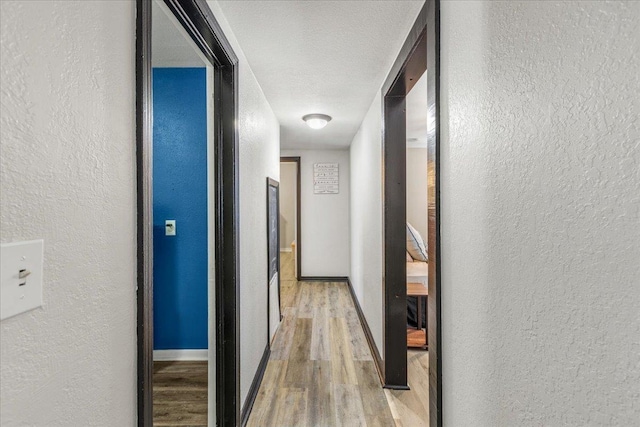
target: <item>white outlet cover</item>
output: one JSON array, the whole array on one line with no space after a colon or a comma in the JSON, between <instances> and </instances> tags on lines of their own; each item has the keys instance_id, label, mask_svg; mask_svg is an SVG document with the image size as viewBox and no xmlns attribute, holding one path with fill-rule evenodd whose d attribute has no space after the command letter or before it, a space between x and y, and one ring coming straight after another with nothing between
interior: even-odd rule
<instances>
[{"instance_id":1,"label":"white outlet cover","mask_svg":"<svg viewBox=\"0 0 640 427\"><path fill-rule=\"evenodd\" d=\"M43 302L42 292L43 274L43 240L28 241L4 244L0 245L0 321L42 306ZM20 278L20 270L24 270L24 274L28 273L25 278Z\"/></svg>"},{"instance_id":2,"label":"white outlet cover","mask_svg":"<svg viewBox=\"0 0 640 427\"><path fill-rule=\"evenodd\" d=\"M166 220L165 223L165 235L168 236L175 236L176 234L176 220Z\"/></svg>"}]
</instances>

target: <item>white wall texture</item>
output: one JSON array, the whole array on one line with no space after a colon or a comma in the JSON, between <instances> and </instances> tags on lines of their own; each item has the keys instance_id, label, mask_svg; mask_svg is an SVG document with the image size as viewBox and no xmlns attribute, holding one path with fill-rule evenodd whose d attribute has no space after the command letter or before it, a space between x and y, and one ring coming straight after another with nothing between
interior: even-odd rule
<instances>
[{"instance_id":1,"label":"white wall texture","mask_svg":"<svg viewBox=\"0 0 640 427\"><path fill-rule=\"evenodd\" d=\"M349 201L350 197L350 169L349 150L287 150L281 152L281 156L301 156L301 276L349 276L350 266L350 235L349 231L350 221ZM313 163L339 163L339 194L313 194Z\"/></svg>"},{"instance_id":2,"label":"white wall texture","mask_svg":"<svg viewBox=\"0 0 640 427\"><path fill-rule=\"evenodd\" d=\"M240 164L240 302L240 345L241 403L245 400L267 343L267 292L268 288L267 264L266 183L267 176L279 181L280 156L279 133L279 124L258 83L235 36L216 1L207 1L239 59L239 114L238 123L240 142L239 160Z\"/></svg>"},{"instance_id":3,"label":"white wall texture","mask_svg":"<svg viewBox=\"0 0 640 427\"><path fill-rule=\"evenodd\" d=\"M428 236L427 231L427 172L428 150L425 148L407 148L406 162L407 190L406 214L407 220L420 234L426 244Z\"/></svg>"},{"instance_id":4,"label":"white wall texture","mask_svg":"<svg viewBox=\"0 0 640 427\"><path fill-rule=\"evenodd\" d=\"M449 426L638 425L640 418L640 177L639 127L640 71L640 2L446 1L442 3L442 123L441 184L443 380L444 423Z\"/></svg>"},{"instance_id":5,"label":"white wall texture","mask_svg":"<svg viewBox=\"0 0 640 427\"><path fill-rule=\"evenodd\" d=\"M442 243L444 408L446 425L632 425L640 417L640 336L639 245L638 62L639 2L447 2L442 4ZM135 423L135 318L134 9L133 2L0 2L1 100L0 224L2 242L45 238L44 307L0 323L0 396L3 425L127 425ZM209 3L241 59L240 76L241 245L242 269L242 317L266 318L266 307L258 291L266 292L266 258L265 207L256 208L255 200L265 200L266 175L278 179L278 125L216 3ZM378 95L351 146L351 237L353 241L351 277L377 343L381 346L381 278L380 100ZM266 332L245 321L241 325L243 401L266 342Z\"/></svg>"},{"instance_id":6,"label":"white wall texture","mask_svg":"<svg viewBox=\"0 0 640 427\"><path fill-rule=\"evenodd\" d=\"M380 91L378 91L350 147L351 184L352 188L350 202L351 220L350 224L351 248L351 263L350 278L378 350L383 358L383 317L382 274L383 270L382 237L382 175L381 171L382 153L382 108Z\"/></svg>"},{"instance_id":7,"label":"white wall texture","mask_svg":"<svg viewBox=\"0 0 640 427\"><path fill-rule=\"evenodd\" d=\"M296 240L296 193L297 167L296 163L286 162L280 164L280 181L279 186L280 208L280 249L290 251L291 249L291 243Z\"/></svg>"},{"instance_id":8,"label":"white wall texture","mask_svg":"<svg viewBox=\"0 0 640 427\"><path fill-rule=\"evenodd\" d=\"M0 322L0 409L2 426L134 426L136 418L135 217L135 62L135 2L113 0L84 2L50 2L0 1L0 142L0 226L2 243L42 238L45 242L44 265L44 307Z\"/></svg>"}]
</instances>

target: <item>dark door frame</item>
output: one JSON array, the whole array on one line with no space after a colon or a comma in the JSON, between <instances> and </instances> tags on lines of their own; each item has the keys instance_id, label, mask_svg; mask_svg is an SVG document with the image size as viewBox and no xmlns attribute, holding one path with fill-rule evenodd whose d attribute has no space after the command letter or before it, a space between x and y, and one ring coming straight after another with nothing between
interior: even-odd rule
<instances>
[{"instance_id":1,"label":"dark door frame","mask_svg":"<svg viewBox=\"0 0 640 427\"><path fill-rule=\"evenodd\" d=\"M300 281L302 276L301 271L301 220L301 157L280 157L280 163L296 163L296 280Z\"/></svg>"},{"instance_id":2,"label":"dark door frame","mask_svg":"<svg viewBox=\"0 0 640 427\"><path fill-rule=\"evenodd\" d=\"M214 66L214 105L213 120L215 128L214 144L215 207L217 214L215 229L215 270L216 378L216 421L219 426L240 425L239 348L239 258L238 229L239 223L238 138L235 124L238 110L238 59L205 0L163 0L193 40ZM153 423L153 272L152 125L152 74L151 51L152 0L136 0L136 127L137 205L137 273L138 427L151 427Z\"/></svg>"},{"instance_id":3,"label":"dark door frame","mask_svg":"<svg viewBox=\"0 0 640 427\"><path fill-rule=\"evenodd\" d=\"M421 76L426 72L428 91L428 232L428 251L429 261L427 330L429 350L429 409L431 426L442 426L442 362L440 309L441 305L440 210L439 166L440 162L440 26L440 0L427 0L416 20L382 88L383 104L383 242L384 271L383 284L384 318L384 353L383 372L385 387L395 389L407 389L406 288L406 263L405 259L406 243L406 96Z\"/></svg>"}]
</instances>

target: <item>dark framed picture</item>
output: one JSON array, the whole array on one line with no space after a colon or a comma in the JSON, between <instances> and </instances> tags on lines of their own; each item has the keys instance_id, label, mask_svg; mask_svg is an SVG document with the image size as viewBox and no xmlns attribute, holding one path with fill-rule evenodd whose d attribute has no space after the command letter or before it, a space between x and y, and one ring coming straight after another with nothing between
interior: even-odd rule
<instances>
[{"instance_id":1,"label":"dark framed picture","mask_svg":"<svg viewBox=\"0 0 640 427\"><path fill-rule=\"evenodd\" d=\"M268 319L269 340L271 340L281 319L280 306L280 257L279 224L279 182L267 177L267 234L268 256ZM277 308L273 305L277 300Z\"/></svg>"},{"instance_id":2,"label":"dark framed picture","mask_svg":"<svg viewBox=\"0 0 640 427\"><path fill-rule=\"evenodd\" d=\"M273 277L279 270L279 183L271 178L267 178L267 215L268 237L268 258L269 262L268 269L268 279L270 283Z\"/></svg>"}]
</instances>

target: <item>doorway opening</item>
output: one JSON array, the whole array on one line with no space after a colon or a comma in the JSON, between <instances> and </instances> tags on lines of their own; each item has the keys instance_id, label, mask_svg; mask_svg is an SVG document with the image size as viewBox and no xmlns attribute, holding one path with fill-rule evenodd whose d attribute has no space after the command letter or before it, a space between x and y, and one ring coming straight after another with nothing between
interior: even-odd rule
<instances>
[{"instance_id":1,"label":"doorway opening","mask_svg":"<svg viewBox=\"0 0 640 427\"><path fill-rule=\"evenodd\" d=\"M408 378L415 378L421 376L428 377L428 371L413 370L417 365L411 363L427 355L420 354L428 349L426 330L426 320L428 292L428 258L427 243L428 232L428 188L427 109L427 89L426 74L423 74L406 96L406 229L407 246L406 261L407 283L407 346L410 350L408 361Z\"/></svg>"},{"instance_id":2,"label":"doorway opening","mask_svg":"<svg viewBox=\"0 0 640 427\"><path fill-rule=\"evenodd\" d=\"M152 4L152 35L153 201L153 387L154 425L183 421L203 427L215 419L215 405L208 406L209 395L215 395L215 373L215 359L208 357L215 349L215 329L208 321L214 318L215 298L215 222L213 158L214 129L213 122L213 67L164 4L154 0Z\"/></svg>"},{"instance_id":3,"label":"doorway opening","mask_svg":"<svg viewBox=\"0 0 640 427\"><path fill-rule=\"evenodd\" d=\"M181 420L193 425L237 425L239 420L238 335L237 329L238 273L237 237L238 219L237 138L235 131L237 59L205 2L201 0L137 0L137 160L138 222L138 425L144 426Z\"/></svg>"},{"instance_id":4,"label":"doorway opening","mask_svg":"<svg viewBox=\"0 0 640 427\"><path fill-rule=\"evenodd\" d=\"M428 0L418 16L383 86L383 256L384 360L381 369L386 389L409 390L408 375L407 346L408 339L407 296L411 294L427 299L426 307L416 301L416 308L426 308L426 319L425 345L428 349L428 411L431 426L442 426L441 329L440 314L440 263L439 136L439 0ZM414 227L408 227L407 182L407 97L420 80L426 88L426 102L420 115L426 120L426 205L426 261L426 277L408 271L407 251L409 235L418 233ZM416 323L416 327L422 329L423 324ZM414 289L418 283L420 289Z\"/></svg>"},{"instance_id":5,"label":"doorway opening","mask_svg":"<svg viewBox=\"0 0 640 427\"><path fill-rule=\"evenodd\" d=\"M301 277L301 250L302 246L301 235L301 172L300 167L301 161L300 157L280 157L280 232L281 270L283 280L295 280L299 281Z\"/></svg>"}]
</instances>

